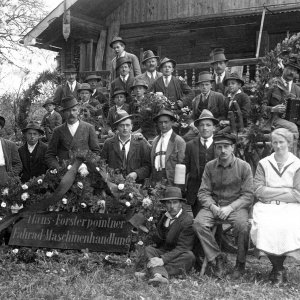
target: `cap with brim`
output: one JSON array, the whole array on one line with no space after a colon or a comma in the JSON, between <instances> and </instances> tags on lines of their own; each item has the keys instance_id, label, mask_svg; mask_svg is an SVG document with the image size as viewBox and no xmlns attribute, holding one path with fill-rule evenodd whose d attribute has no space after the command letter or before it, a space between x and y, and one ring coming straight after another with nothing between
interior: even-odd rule
<instances>
[{"instance_id":1,"label":"cap with brim","mask_svg":"<svg viewBox=\"0 0 300 300\"><path fill-rule=\"evenodd\" d=\"M235 73L231 73L230 76L225 79L224 80L224 85L227 85L228 81L231 80L235 80L239 82L240 82L240 83L242 87L245 83L243 79L237 74L239 73L233 72Z\"/></svg>"},{"instance_id":2,"label":"cap with brim","mask_svg":"<svg viewBox=\"0 0 300 300\"><path fill-rule=\"evenodd\" d=\"M61 107L62 107L60 111L65 111L63 110L69 109L78 105L79 104L76 98L74 97L64 97L66 98L62 98L62 102Z\"/></svg>"},{"instance_id":3,"label":"cap with brim","mask_svg":"<svg viewBox=\"0 0 300 300\"><path fill-rule=\"evenodd\" d=\"M84 80L87 82L91 80L97 80L98 82L102 80L101 76L94 75L90 75Z\"/></svg>"},{"instance_id":4,"label":"cap with brim","mask_svg":"<svg viewBox=\"0 0 300 300\"><path fill-rule=\"evenodd\" d=\"M91 93L93 93L93 91L88 83L82 83L78 89L77 90L78 94L79 93L84 90L86 90L90 92Z\"/></svg>"},{"instance_id":5,"label":"cap with brim","mask_svg":"<svg viewBox=\"0 0 300 300\"><path fill-rule=\"evenodd\" d=\"M31 121L27 124L26 129L25 127L22 131L22 133L26 133L25 132L30 129L38 131L41 135L44 135L44 131L41 127L39 123L35 121Z\"/></svg>"},{"instance_id":6,"label":"cap with brim","mask_svg":"<svg viewBox=\"0 0 300 300\"><path fill-rule=\"evenodd\" d=\"M236 136L232 134L226 133L218 133L213 136L214 145L215 144L235 144L236 142Z\"/></svg>"},{"instance_id":7,"label":"cap with brim","mask_svg":"<svg viewBox=\"0 0 300 300\"><path fill-rule=\"evenodd\" d=\"M159 56L154 55L153 51L149 50L145 51L144 50L142 62L143 64L148 60L152 58L160 59L159 58Z\"/></svg>"},{"instance_id":8,"label":"cap with brim","mask_svg":"<svg viewBox=\"0 0 300 300\"><path fill-rule=\"evenodd\" d=\"M229 60L227 59L226 58L224 53L224 49L222 48L217 48L213 50L212 59L211 64L215 64L214 63L223 61L227 62Z\"/></svg>"},{"instance_id":9,"label":"cap with brim","mask_svg":"<svg viewBox=\"0 0 300 300\"><path fill-rule=\"evenodd\" d=\"M199 84L203 82L211 82L215 81L213 80L211 72L207 71L204 71L199 73L198 82L197 80L196 84Z\"/></svg>"},{"instance_id":10,"label":"cap with brim","mask_svg":"<svg viewBox=\"0 0 300 300\"><path fill-rule=\"evenodd\" d=\"M166 57L164 58L160 61L159 68L160 69L162 68L165 63L170 62L173 64L173 68L177 67L176 66L176 61L172 59L170 59Z\"/></svg>"},{"instance_id":11,"label":"cap with brim","mask_svg":"<svg viewBox=\"0 0 300 300\"><path fill-rule=\"evenodd\" d=\"M153 119L154 123L155 122L157 121L159 117L164 116L169 116L173 121L177 121L177 120L173 112L166 109L162 109Z\"/></svg>"},{"instance_id":12,"label":"cap with brim","mask_svg":"<svg viewBox=\"0 0 300 300\"><path fill-rule=\"evenodd\" d=\"M56 104L53 100L55 99L51 98L49 99L47 99L45 103L44 102L43 107L47 107L45 106L49 104L56 105Z\"/></svg>"},{"instance_id":13,"label":"cap with brim","mask_svg":"<svg viewBox=\"0 0 300 300\"><path fill-rule=\"evenodd\" d=\"M200 116L197 120L194 121L194 125L197 126L198 126L200 121L205 120L210 120L215 124L213 125L217 125L219 122L219 120L215 118L214 117L212 113L208 110L207 109L203 109L203 110Z\"/></svg>"},{"instance_id":14,"label":"cap with brim","mask_svg":"<svg viewBox=\"0 0 300 300\"><path fill-rule=\"evenodd\" d=\"M119 110L116 114L116 121L112 124L115 126L116 126L121 122L127 119L131 119L135 116L133 115L128 114L125 110Z\"/></svg>"},{"instance_id":15,"label":"cap with brim","mask_svg":"<svg viewBox=\"0 0 300 300\"><path fill-rule=\"evenodd\" d=\"M147 91L148 88L148 85L147 84L144 80L137 78L135 78L133 84L130 88L132 91L135 87L140 86L144 87Z\"/></svg>"},{"instance_id":16,"label":"cap with brim","mask_svg":"<svg viewBox=\"0 0 300 300\"><path fill-rule=\"evenodd\" d=\"M132 62L131 60L125 57L121 57L117 59L116 64L116 70L118 70L122 65L126 63L130 65L131 67Z\"/></svg>"},{"instance_id":17,"label":"cap with brim","mask_svg":"<svg viewBox=\"0 0 300 300\"><path fill-rule=\"evenodd\" d=\"M64 71L64 73L77 73L76 67L73 65L67 65L67 66Z\"/></svg>"},{"instance_id":18,"label":"cap with brim","mask_svg":"<svg viewBox=\"0 0 300 300\"><path fill-rule=\"evenodd\" d=\"M120 42L124 44L125 46L126 44L126 42L120 37L114 37L112 41L110 43L110 47L113 48L113 44L117 42Z\"/></svg>"},{"instance_id":19,"label":"cap with brim","mask_svg":"<svg viewBox=\"0 0 300 300\"><path fill-rule=\"evenodd\" d=\"M0 117L0 126L3 128L5 125L5 118L1 116Z\"/></svg>"},{"instance_id":20,"label":"cap with brim","mask_svg":"<svg viewBox=\"0 0 300 300\"><path fill-rule=\"evenodd\" d=\"M162 202L164 201L173 200L178 200L186 202L186 199L182 198L182 196L181 189L177 187L167 187L164 194L164 198L158 200Z\"/></svg>"},{"instance_id":21,"label":"cap with brim","mask_svg":"<svg viewBox=\"0 0 300 300\"><path fill-rule=\"evenodd\" d=\"M112 98L113 98L118 95L120 94L124 94L126 98L128 95L128 93L124 90L120 90L122 89L118 90L115 90L113 93Z\"/></svg>"}]
</instances>

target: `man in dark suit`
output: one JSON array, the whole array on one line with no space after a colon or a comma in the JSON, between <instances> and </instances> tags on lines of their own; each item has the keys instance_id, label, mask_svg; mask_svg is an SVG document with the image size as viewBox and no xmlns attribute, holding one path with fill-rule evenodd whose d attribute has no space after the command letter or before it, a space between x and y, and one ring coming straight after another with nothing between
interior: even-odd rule
<instances>
[{"instance_id":1,"label":"man in dark suit","mask_svg":"<svg viewBox=\"0 0 300 300\"><path fill-rule=\"evenodd\" d=\"M61 106L62 99L66 97L72 96L76 98L77 98L78 94L77 91L80 86L80 83L76 81L77 71L74 65L68 65L66 69L64 70L64 74L66 79L66 83L58 86L54 94L54 98L53 101L54 101L56 105Z\"/></svg>"},{"instance_id":2,"label":"man in dark suit","mask_svg":"<svg viewBox=\"0 0 300 300\"><path fill-rule=\"evenodd\" d=\"M119 71L117 67L117 60L122 57L131 62L132 67L130 71L131 77L135 77L141 74L141 70L139 62L137 56L131 53L126 52L125 49L126 44L124 40L120 37L114 37L110 44L110 47L114 49L116 55L113 59L111 63L112 64L111 69L111 81L112 81L119 76Z\"/></svg>"},{"instance_id":3,"label":"man in dark suit","mask_svg":"<svg viewBox=\"0 0 300 300\"><path fill-rule=\"evenodd\" d=\"M62 112L66 121L66 122L59 126L55 128L45 156L46 162L49 168L54 169L59 167L59 163L70 158L70 152L78 150L90 150L95 153L98 154L100 150L98 141L94 127L90 124L85 122L78 119L79 115L79 110L78 103L76 98L68 97L63 99L62 104Z\"/></svg>"},{"instance_id":4,"label":"man in dark suit","mask_svg":"<svg viewBox=\"0 0 300 300\"><path fill-rule=\"evenodd\" d=\"M153 52L150 50L148 50L143 53L143 58L142 63L146 69L146 71L140 75L136 77L137 79L142 80L148 85L148 89L150 90L157 79L162 76L162 73L157 71L159 56L155 56Z\"/></svg>"},{"instance_id":5,"label":"man in dark suit","mask_svg":"<svg viewBox=\"0 0 300 300\"><path fill-rule=\"evenodd\" d=\"M186 193L187 203L191 205L194 217L196 216L200 209L199 203L197 200L197 196L199 188L201 184L202 177L206 163L211 160L215 158L213 139L213 134L215 130L215 126L219 123L218 119L214 118L213 114L208 110L204 109L198 119L194 123L197 128L199 132L199 136L190 141L186 145L184 164L186 165L187 182L186 187Z\"/></svg>"},{"instance_id":6,"label":"man in dark suit","mask_svg":"<svg viewBox=\"0 0 300 300\"><path fill-rule=\"evenodd\" d=\"M131 99L131 88L133 84L134 80L134 77L130 74L131 66L132 68L131 61L124 57L122 57L117 60L116 67L116 69L119 70L120 75L114 80L111 83L110 98L112 98L115 90L125 90L127 93L126 103L130 103Z\"/></svg>"},{"instance_id":7,"label":"man in dark suit","mask_svg":"<svg viewBox=\"0 0 300 300\"><path fill-rule=\"evenodd\" d=\"M174 103L175 108L180 109L187 106L191 108L192 102L193 97L194 99L194 94L193 90L189 87L183 78L177 78L174 76L172 74L176 66L176 62L173 60L165 57L161 62L159 67L162 72L163 76L159 77L154 83L152 89L153 92L162 92L170 101Z\"/></svg>"},{"instance_id":8,"label":"man in dark suit","mask_svg":"<svg viewBox=\"0 0 300 300\"><path fill-rule=\"evenodd\" d=\"M226 71L227 63L228 61L225 56L223 48L217 48L212 51L212 60L211 64L214 70L213 81L212 86L212 90L221 93L225 96L227 95L227 89L225 83L224 85L224 80L228 77L229 77L230 73Z\"/></svg>"},{"instance_id":9,"label":"man in dark suit","mask_svg":"<svg viewBox=\"0 0 300 300\"><path fill-rule=\"evenodd\" d=\"M44 128L46 136L46 140L49 142L52 136L52 135L54 128L62 124L62 119L61 115L57 112L55 110L55 103L53 100L53 98L49 98L44 104L43 107L47 110L47 114L45 114L42 120L41 125Z\"/></svg>"},{"instance_id":10,"label":"man in dark suit","mask_svg":"<svg viewBox=\"0 0 300 300\"><path fill-rule=\"evenodd\" d=\"M40 137L44 134L44 132L38 123L39 122L32 121L28 123L25 129L22 130L22 132L25 137L26 142L18 149L20 157L22 162L23 168L20 175L22 183L29 181L33 177L37 177L41 175L46 173L47 167L45 160L45 156L47 148L47 145L40 141Z\"/></svg>"},{"instance_id":11,"label":"man in dark suit","mask_svg":"<svg viewBox=\"0 0 300 300\"><path fill-rule=\"evenodd\" d=\"M139 183L143 183L144 179L149 177L151 168L150 157L150 147L144 139L134 139L132 135L132 129L133 125L132 120L133 116L122 110L117 112L117 119L114 124L118 132L115 136L106 140L101 153L101 157L106 160L109 167L121 171L124 177L131 178Z\"/></svg>"},{"instance_id":12,"label":"man in dark suit","mask_svg":"<svg viewBox=\"0 0 300 300\"><path fill-rule=\"evenodd\" d=\"M183 203L186 201L182 197L180 188L176 187L167 187L164 196L160 201L165 204L167 212L161 218L157 225L157 235L154 239L156 243L157 247L147 246L144 254L149 272L151 277L148 283L153 285L168 284L168 278L173 275L184 274L191 269L195 261L195 257L192 251L195 237L193 231L193 219L183 208ZM143 272L136 272L134 276L140 276Z\"/></svg>"},{"instance_id":13,"label":"man in dark suit","mask_svg":"<svg viewBox=\"0 0 300 300\"><path fill-rule=\"evenodd\" d=\"M0 138L0 186L5 186L10 177L18 177L22 169L22 163L18 153L18 150L16 144L10 141L3 138ZM0 130L1 132L5 125L5 118L1 116L0 117Z\"/></svg>"}]
</instances>

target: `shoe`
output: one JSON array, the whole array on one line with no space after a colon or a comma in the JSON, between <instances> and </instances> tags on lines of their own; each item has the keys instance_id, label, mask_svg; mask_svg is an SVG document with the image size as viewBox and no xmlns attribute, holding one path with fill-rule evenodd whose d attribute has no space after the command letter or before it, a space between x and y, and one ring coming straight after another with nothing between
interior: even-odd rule
<instances>
[{"instance_id":1,"label":"shoe","mask_svg":"<svg viewBox=\"0 0 300 300\"><path fill-rule=\"evenodd\" d=\"M161 274L157 273L156 273L153 278L149 279L148 283L153 285L156 286L160 285L161 284L169 284L169 283L168 279L162 276Z\"/></svg>"},{"instance_id":2,"label":"shoe","mask_svg":"<svg viewBox=\"0 0 300 300\"><path fill-rule=\"evenodd\" d=\"M223 254L221 254L217 256L215 260L216 260L216 264L215 268L214 275L219 278L223 278L225 274L226 258L227 257Z\"/></svg>"},{"instance_id":3,"label":"shoe","mask_svg":"<svg viewBox=\"0 0 300 300\"><path fill-rule=\"evenodd\" d=\"M236 280L242 277L245 273L245 263L243 263L237 262L232 275L231 274L231 279Z\"/></svg>"},{"instance_id":4,"label":"shoe","mask_svg":"<svg viewBox=\"0 0 300 300\"><path fill-rule=\"evenodd\" d=\"M272 284L280 285L286 283L288 280L287 276L287 272L285 268L281 269L283 270L279 270L275 271L273 276L271 280Z\"/></svg>"},{"instance_id":5,"label":"shoe","mask_svg":"<svg viewBox=\"0 0 300 300\"><path fill-rule=\"evenodd\" d=\"M273 267L270 273L269 274L269 278L268 276L269 281L273 282L275 279L276 274L278 271Z\"/></svg>"}]
</instances>

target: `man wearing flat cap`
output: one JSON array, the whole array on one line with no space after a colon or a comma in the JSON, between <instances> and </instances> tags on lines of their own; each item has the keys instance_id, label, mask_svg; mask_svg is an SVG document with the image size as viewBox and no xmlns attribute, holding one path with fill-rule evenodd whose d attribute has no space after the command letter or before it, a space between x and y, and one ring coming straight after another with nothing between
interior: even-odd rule
<instances>
[{"instance_id":1,"label":"man wearing flat cap","mask_svg":"<svg viewBox=\"0 0 300 300\"><path fill-rule=\"evenodd\" d=\"M231 278L238 279L244 274L245 270L246 256L248 248L249 236L249 230L248 213L253 201L253 179L251 167L248 163L234 156L234 145L236 141L235 135L224 133L219 133L214 135L215 150L217 158L207 163L205 167L200 188L198 194L198 198L201 208L194 221L194 230L199 239L208 262L211 264L215 263L214 275L221 279L225 274L225 256L220 250L219 246L211 230L214 225L216 220L222 220L232 224L238 246L236 264Z\"/></svg>"},{"instance_id":2,"label":"man wearing flat cap","mask_svg":"<svg viewBox=\"0 0 300 300\"><path fill-rule=\"evenodd\" d=\"M143 58L142 63L146 69L147 70L136 78L145 81L148 86L148 88L150 91L154 83L158 78L162 76L162 73L157 71L159 56L157 56L150 50L148 50L143 53Z\"/></svg>"},{"instance_id":3,"label":"man wearing flat cap","mask_svg":"<svg viewBox=\"0 0 300 300\"><path fill-rule=\"evenodd\" d=\"M162 92L170 101L174 103L175 108L180 109L187 106L191 108L192 102L193 97L194 99L194 94L193 90L189 87L183 78L177 78L174 76L172 74L176 66L176 62L172 59L165 57L160 63L159 68L163 75L157 79L154 83L152 88L153 92Z\"/></svg>"},{"instance_id":4,"label":"man wearing flat cap","mask_svg":"<svg viewBox=\"0 0 300 300\"><path fill-rule=\"evenodd\" d=\"M30 121L27 125L22 131L26 141L18 150L22 163L23 167L20 176L22 183L29 181L31 178L40 176L46 173L47 169L45 158L46 151L47 149L47 145L43 143L39 138L45 134L38 122L34 121Z\"/></svg>"},{"instance_id":5,"label":"man wearing flat cap","mask_svg":"<svg viewBox=\"0 0 300 300\"><path fill-rule=\"evenodd\" d=\"M62 107L61 111L66 121L61 125L55 128L46 153L46 163L50 169L54 169L58 168L61 162L70 158L70 152L78 150L83 150L81 151L90 150L99 155L99 145L94 126L90 124L83 121L79 120L79 112L78 101L73 97L65 97L62 102Z\"/></svg>"},{"instance_id":6,"label":"man wearing flat cap","mask_svg":"<svg viewBox=\"0 0 300 300\"><path fill-rule=\"evenodd\" d=\"M166 180L168 185L174 185L175 169L176 164L182 164L184 159L186 144L182 137L181 137L174 132L172 128L176 119L173 112L165 109L162 109L153 119L154 122L156 122L160 131L160 135L153 140L151 154L152 178L152 183L154 184L163 180Z\"/></svg>"},{"instance_id":7,"label":"man wearing flat cap","mask_svg":"<svg viewBox=\"0 0 300 300\"><path fill-rule=\"evenodd\" d=\"M0 186L5 186L10 177L18 177L22 169L22 163L19 156L18 151L16 144L8 140L1 137L0 140ZM3 129L5 125L5 118L1 116L0 117L0 129L1 133L3 133Z\"/></svg>"},{"instance_id":8,"label":"man wearing flat cap","mask_svg":"<svg viewBox=\"0 0 300 300\"><path fill-rule=\"evenodd\" d=\"M113 81L119 75L119 71L120 71L117 67L117 60L120 58L124 58L130 62L132 66L131 70L130 68L130 73L133 78L141 74L141 70L140 66L139 61L136 55L129 53L125 51L126 42L120 37L114 37L110 44L110 46L114 51L116 56L113 59L111 63L112 64L111 71L111 81Z\"/></svg>"},{"instance_id":9,"label":"man wearing flat cap","mask_svg":"<svg viewBox=\"0 0 300 300\"><path fill-rule=\"evenodd\" d=\"M101 157L105 160L109 167L115 170L119 170L123 175L125 177L130 178L139 183L143 183L146 178L149 178L151 169L150 156L150 147L144 139L133 139L132 133L133 121L132 123L133 116L128 114L125 110L119 110L116 115L116 121L114 122L114 126L117 130L117 134L113 137L106 140L101 153Z\"/></svg>"},{"instance_id":10,"label":"man wearing flat cap","mask_svg":"<svg viewBox=\"0 0 300 300\"><path fill-rule=\"evenodd\" d=\"M147 268L151 276L148 283L154 285L165 284L169 284L169 276L172 276L180 274L186 274L192 267L195 261L195 257L192 251L194 242L193 221L192 217L183 209L183 205L186 201L182 197L180 188L176 187L167 187L165 193L165 197L159 200L165 205L167 211L160 220L157 225L157 236L154 237L157 247L147 246L144 254L146 262ZM134 276L141 277L143 272L136 272Z\"/></svg>"},{"instance_id":11,"label":"man wearing flat cap","mask_svg":"<svg viewBox=\"0 0 300 300\"><path fill-rule=\"evenodd\" d=\"M54 98L49 98L43 105L47 112L43 117L41 124L42 127L44 128L47 142L49 142L52 136L52 135L54 128L62 124L62 118L59 112L55 111L55 105L56 105L53 99Z\"/></svg>"}]
</instances>

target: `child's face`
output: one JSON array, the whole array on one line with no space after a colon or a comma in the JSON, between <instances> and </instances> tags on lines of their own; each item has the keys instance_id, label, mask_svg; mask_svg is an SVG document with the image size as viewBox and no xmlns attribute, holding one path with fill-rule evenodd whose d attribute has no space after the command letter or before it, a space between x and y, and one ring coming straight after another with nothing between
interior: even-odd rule
<instances>
[{"instance_id":1,"label":"child's face","mask_svg":"<svg viewBox=\"0 0 300 300\"><path fill-rule=\"evenodd\" d=\"M142 86L137 86L135 87L134 88L134 94L138 97L140 97L144 95L145 93L145 88Z\"/></svg>"},{"instance_id":2,"label":"child's face","mask_svg":"<svg viewBox=\"0 0 300 300\"><path fill-rule=\"evenodd\" d=\"M125 95L123 94L119 94L114 97L114 101L117 106L121 106L125 103L126 99Z\"/></svg>"},{"instance_id":3,"label":"child's face","mask_svg":"<svg viewBox=\"0 0 300 300\"><path fill-rule=\"evenodd\" d=\"M231 79L233 80L228 80L227 86L228 86L230 94L231 93L236 93L241 87L241 83L239 81L235 80Z\"/></svg>"}]
</instances>

